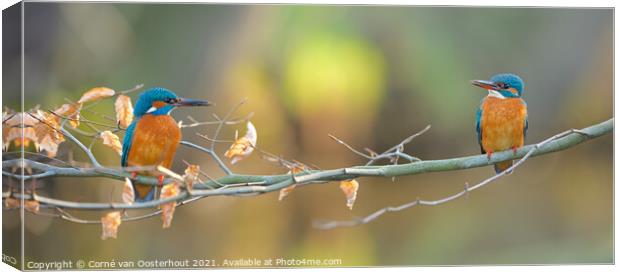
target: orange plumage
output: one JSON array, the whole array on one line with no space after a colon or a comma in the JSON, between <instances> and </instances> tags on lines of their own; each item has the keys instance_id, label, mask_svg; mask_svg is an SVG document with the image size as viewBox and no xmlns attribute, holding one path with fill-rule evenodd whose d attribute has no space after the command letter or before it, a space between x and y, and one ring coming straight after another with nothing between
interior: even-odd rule
<instances>
[{"instance_id":1,"label":"orange plumage","mask_svg":"<svg viewBox=\"0 0 620 272\"><path fill-rule=\"evenodd\" d=\"M527 112L526 107L521 99L504 99L493 97L486 97L482 104L482 114L480 124L482 130L481 137L481 144L483 149L487 152L495 152L523 146L524 142L524 131L525 121L527 117Z\"/></svg>"},{"instance_id":2,"label":"orange plumage","mask_svg":"<svg viewBox=\"0 0 620 272\"><path fill-rule=\"evenodd\" d=\"M171 168L174 156L181 139L181 131L175 120L170 115L171 111L177 107L192 106L207 106L211 105L210 101L183 98L179 97L172 91L160 87L156 87L145 91L140 95L134 107L133 114L135 118L127 128L123 141L121 156L121 166L126 167L151 167L155 169L158 165L167 168ZM150 201L156 198L154 187L149 185L139 184L133 181L135 193L135 201L140 202ZM149 170L147 171L133 171L132 175L139 174L159 177L160 185L163 181L163 177L157 171Z\"/></svg>"},{"instance_id":3,"label":"orange plumage","mask_svg":"<svg viewBox=\"0 0 620 272\"><path fill-rule=\"evenodd\" d=\"M478 136L478 140L482 153L486 153L489 159L494 152L512 149L516 152L517 148L523 146L528 124L527 106L522 97L524 86L523 80L515 74L498 74L491 77L491 80L473 80L472 84L488 91L488 95L483 100L477 114L476 125L476 129ZM495 164L495 170L498 174L512 166L512 160Z\"/></svg>"},{"instance_id":4,"label":"orange plumage","mask_svg":"<svg viewBox=\"0 0 620 272\"><path fill-rule=\"evenodd\" d=\"M135 131L132 140L132 147L128 155L127 166L156 166L160 165L167 168L170 168L179 143L181 138L181 131L174 119L168 115L144 115L137 123ZM152 186L136 184L134 186L140 198L144 198L152 188ZM139 172L140 174L151 175L156 175L154 171Z\"/></svg>"}]
</instances>

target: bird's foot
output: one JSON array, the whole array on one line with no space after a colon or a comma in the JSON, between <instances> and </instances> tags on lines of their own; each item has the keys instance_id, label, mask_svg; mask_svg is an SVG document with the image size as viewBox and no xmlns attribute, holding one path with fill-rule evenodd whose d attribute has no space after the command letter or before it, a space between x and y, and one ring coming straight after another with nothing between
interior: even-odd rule
<instances>
[{"instance_id":1,"label":"bird's foot","mask_svg":"<svg viewBox=\"0 0 620 272\"><path fill-rule=\"evenodd\" d=\"M516 155L518 147L514 146L513 148L512 146L513 155Z\"/></svg>"},{"instance_id":2,"label":"bird's foot","mask_svg":"<svg viewBox=\"0 0 620 272\"><path fill-rule=\"evenodd\" d=\"M137 172L131 172L131 179L135 179L137 176L138 175Z\"/></svg>"},{"instance_id":3,"label":"bird's foot","mask_svg":"<svg viewBox=\"0 0 620 272\"><path fill-rule=\"evenodd\" d=\"M492 155L493 151L489 151L485 154L487 155L487 159L490 160Z\"/></svg>"},{"instance_id":4,"label":"bird's foot","mask_svg":"<svg viewBox=\"0 0 620 272\"><path fill-rule=\"evenodd\" d=\"M162 187L164 182L164 177L165 179L164 175L159 175L158 178L158 187Z\"/></svg>"}]
</instances>

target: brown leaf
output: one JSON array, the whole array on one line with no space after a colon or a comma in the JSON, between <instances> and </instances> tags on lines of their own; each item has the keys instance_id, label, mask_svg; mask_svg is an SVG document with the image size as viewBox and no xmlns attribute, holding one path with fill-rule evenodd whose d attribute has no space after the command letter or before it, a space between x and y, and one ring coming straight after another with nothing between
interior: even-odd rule
<instances>
[{"instance_id":1,"label":"brown leaf","mask_svg":"<svg viewBox=\"0 0 620 272\"><path fill-rule=\"evenodd\" d=\"M193 188L193 184L198 181L198 177L200 169L201 168L197 165L189 165L185 170L185 174L183 175L183 179L185 182L188 190L192 190Z\"/></svg>"},{"instance_id":2,"label":"brown leaf","mask_svg":"<svg viewBox=\"0 0 620 272\"><path fill-rule=\"evenodd\" d=\"M129 178L125 178L125 182L122 193L122 198L123 202L127 204L131 204L134 202L135 196L134 188L132 183Z\"/></svg>"},{"instance_id":3,"label":"brown leaf","mask_svg":"<svg viewBox=\"0 0 620 272\"><path fill-rule=\"evenodd\" d=\"M305 164L298 162L290 166L286 166L291 170L287 173L289 174L295 174L308 170L308 168ZM278 200L280 201L294 190L297 184L293 184L289 186L280 190Z\"/></svg>"},{"instance_id":4,"label":"brown leaf","mask_svg":"<svg viewBox=\"0 0 620 272\"><path fill-rule=\"evenodd\" d=\"M105 87L95 87L84 93L80 99L79 98L78 103L83 103L90 102L109 97L113 96L115 93L115 91L109 88Z\"/></svg>"},{"instance_id":5,"label":"brown leaf","mask_svg":"<svg viewBox=\"0 0 620 272\"><path fill-rule=\"evenodd\" d=\"M25 210L26 210L35 214L39 212L40 205L38 201L34 200L26 200L24 206Z\"/></svg>"},{"instance_id":6,"label":"brown leaf","mask_svg":"<svg viewBox=\"0 0 620 272\"><path fill-rule=\"evenodd\" d=\"M349 209L352 209L357 196L357 191L359 187L359 183L355 180L346 180L340 182L340 188L345 195L347 200L346 204Z\"/></svg>"},{"instance_id":7,"label":"brown leaf","mask_svg":"<svg viewBox=\"0 0 620 272\"><path fill-rule=\"evenodd\" d=\"M20 200L17 199L13 197L7 197L5 200L5 207L8 209L12 209L21 207L20 206Z\"/></svg>"},{"instance_id":8,"label":"brown leaf","mask_svg":"<svg viewBox=\"0 0 620 272\"><path fill-rule=\"evenodd\" d=\"M15 117L15 113L12 112L7 109L7 110L3 112L2 117L2 138L4 145L8 147L9 140L8 139L9 132L12 126L11 124L11 120Z\"/></svg>"},{"instance_id":9,"label":"brown leaf","mask_svg":"<svg viewBox=\"0 0 620 272\"><path fill-rule=\"evenodd\" d=\"M33 126L39 121L30 115L31 114L21 112L17 113L7 109L7 111L3 112L3 149L7 149L13 142L17 148L21 146L28 147L32 141L37 148L37 138ZM22 140L22 131L24 135Z\"/></svg>"},{"instance_id":10,"label":"brown leaf","mask_svg":"<svg viewBox=\"0 0 620 272\"><path fill-rule=\"evenodd\" d=\"M282 199L292 192L295 189L296 185L297 184L293 184L280 190L279 193L278 201L282 201Z\"/></svg>"},{"instance_id":11,"label":"brown leaf","mask_svg":"<svg viewBox=\"0 0 620 272\"><path fill-rule=\"evenodd\" d=\"M170 228L176 206L176 201L172 201L164 204L161 204L160 207L162 211L162 219L163 223L162 228ZM160 195L160 199L170 198L178 195L180 190L179 184L176 181L163 186Z\"/></svg>"},{"instance_id":12,"label":"brown leaf","mask_svg":"<svg viewBox=\"0 0 620 272\"><path fill-rule=\"evenodd\" d=\"M118 228L121 223L121 212L117 211L115 212L110 212L101 218L102 228L102 233L101 238L102 240L106 240L108 238L117 238L117 234Z\"/></svg>"},{"instance_id":13,"label":"brown leaf","mask_svg":"<svg viewBox=\"0 0 620 272\"><path fill-rule=\"evenodd\" d=\"M248 121L247 126L247 130L246 134L242 137L236 140L226 152L224 155L231 160L231 164L234 164L243 159L247 157L252 153L257 142L257 134L256 129L252 123Z\"/></svg>"},{"instance_id":14,"label":"brown leaf","mask_svg":"<svg viewBox=\"0 0 620 272\"><path fill-rule=\"evenodd\" d=\"M115 106L116 118L121 127L126 128L130 125L133 119L133 108L130 97L125 95L119 95L115 102Z\"/></svg>"},{"instance_id":15,"label":"brown leaf","mask_svg":"<svg viewBox=\"0 0 620 272\"><path fill-rule=\"evenodd\" d=\"M120 155L122 154L122 146L118 136L111 132L112 131L105 131L101 132L100 136L104 145L110 147Z\"/></svg>"},{"instance_id":16,"label":"brown leaf","mask_svg":"<svg viewBox=\"0 0 620 272\"><path fill-rule=\"evenodd\" d=\"M78 103L73 103L69 104L64 104L59 108L55 110L54 109L54 113L65 118L69 119L69 121L68 121L71 126L75 128L79 125L80 116L80 112L82 107L82 104ZM61 122L59 116L54 116L58 119L57 122L59 123Z\"/></svg>"},{"instance_id":17,"label":"brown leaf","mask_svg":"<svg viewBox=\"0 0 620 272\"><path fill-rule=\"evenodd\" d=\"M59 119L58 117L48 112L37 111L36 116L40 121L34 126L34 130L37 140L39 150L45 150L48 154L48 156L53 157L55 156L58 148L58 145L65 140L63 135L59 132L60 128Z\"/></svg>"}]
</instances>

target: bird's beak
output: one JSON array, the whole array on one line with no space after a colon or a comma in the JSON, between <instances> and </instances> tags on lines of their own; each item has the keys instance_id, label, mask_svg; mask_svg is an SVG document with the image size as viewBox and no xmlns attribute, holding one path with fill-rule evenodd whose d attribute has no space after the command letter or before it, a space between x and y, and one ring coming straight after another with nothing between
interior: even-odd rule
<instances>
[{"instance_id":1,"label":"bird's beak","mask_svg":"<svg viewBox=\"0 0 620 272\"><path fill-rule=\"evenodd\" d=\"M471 83L472 85L477 86L483 88L487 90L500 90L501 88L493 82L492 81L480 80L472 80Z\"/></svg>"},{"instance_id":2,"label":"bird's beak","mask_svg":"<svg viewBox=\"0 0 620 272\"><path fill-rule=\"evenodd\" d=\"M205 100L200 100L183 98L179 98L177 102L174 105L178 107L187 106L212 106L215 104Z\"/></svg>"}]
</instances>

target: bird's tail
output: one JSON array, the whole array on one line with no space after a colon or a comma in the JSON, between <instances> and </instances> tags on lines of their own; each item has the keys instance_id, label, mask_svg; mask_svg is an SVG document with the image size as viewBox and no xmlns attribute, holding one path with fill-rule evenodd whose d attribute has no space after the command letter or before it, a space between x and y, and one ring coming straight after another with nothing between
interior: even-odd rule
<instances>
[{"instance_id":1,"label":"bird's tail","mask_svg":"<svg viewBox=\"0 0 620 272\"><path fill-rule=\"evenodd\" d=\"M133 183L134 188L135 202L145 202L154 200L156 191L154 186Z\"/></svg>"},{"instance_id":2,"label":"bird's tail","mask_svg":"<svg viewBox=\"0 0 620 272\"><path fill-rule=\"evenodd\" d=\"M509 168L513 165L513 161L511 160L509 161L501 162L494 165L495 172L498 174ZM511 171L506 174L510 174L513 172Z\"/></svg>"}]
</instances>

